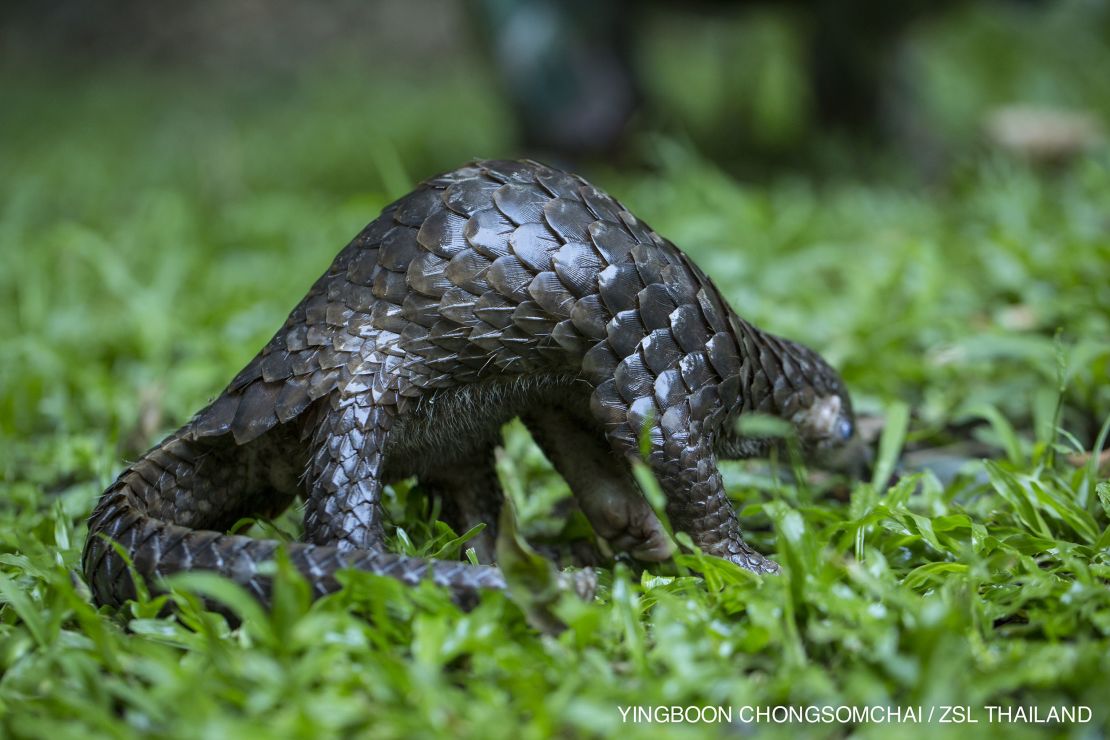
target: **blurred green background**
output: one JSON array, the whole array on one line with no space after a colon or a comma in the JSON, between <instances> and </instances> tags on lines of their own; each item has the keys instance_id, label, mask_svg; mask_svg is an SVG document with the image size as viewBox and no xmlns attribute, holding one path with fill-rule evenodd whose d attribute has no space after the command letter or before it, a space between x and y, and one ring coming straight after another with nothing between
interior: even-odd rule
<instances>
[{"instance_id":1,"label":"blurred green background","mask_svg":"<svg viewBox=\"0 0 1110 740\"><path fill-rule=\"evenodd\" d=\"M234 2L161 5L9 2L0 12L0 512L0 730L18 736L442 735L717 734L768 727L621 725L618 704L1092 704L1094 723L1054 729L1081 738L1105 732L1110 681L1110 486L1093 450L1110 411L1110 7L1104 1L953 3L913 13L874 72L882 113L864 130L826 125L811 88L815 2L624 6L628 57L641 98L614 145L595 153L549 151L530 143L497 52L496 3L464 5L443 1L314 4ZM369 578L315 607L294 598L265 622L232 632L213 614L183 623L160 618L149 603L115 614L95 611L75 574L89 508L124 463L188 418L254 355L340 248L384 206L423 178L473 158L536 155L575 167L692 255L746 319L816 347L843 371L882 460L875 481L782 480L760 465L727 464L726 479L756 543L786 565L787 576L760 583L725 565L697 561L705 577L633 579L623 568L604 573L598 602L564 607L569 630L557 639L536 635L506 598L494 594L466 616L430 588L414 595ZM519 429L506 437L523 513L538 529L565 488ZM406 488L388 501L399 547L428 554L449 539ZM886 474L902 452L905 478L888 490ZM1043 728L1003 726L1018 737Z\"/></svg>"}]
</instances>

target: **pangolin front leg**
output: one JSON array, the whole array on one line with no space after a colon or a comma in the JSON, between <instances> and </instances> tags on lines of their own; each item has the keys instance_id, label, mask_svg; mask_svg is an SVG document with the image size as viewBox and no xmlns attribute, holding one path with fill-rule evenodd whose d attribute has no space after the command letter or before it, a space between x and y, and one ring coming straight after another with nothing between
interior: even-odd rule
<instances>
[{"instance_id":1,"label":"pangolin front leg","mask_svg":"<svg viewBox=\"0 0 1110 740\"><path fill-rule=\"evenodd\" d=\"M556 408L528 414L523 418L534 438L557 471L569 485L577 503L596 534L604 540L613 551L629 554L639 560L654 562L666 560L672 553L668 537L651 507L640 491L630 472L628 459L611 451L605 437L590 414L564 408Z\"/></svg>"}]
</instances>

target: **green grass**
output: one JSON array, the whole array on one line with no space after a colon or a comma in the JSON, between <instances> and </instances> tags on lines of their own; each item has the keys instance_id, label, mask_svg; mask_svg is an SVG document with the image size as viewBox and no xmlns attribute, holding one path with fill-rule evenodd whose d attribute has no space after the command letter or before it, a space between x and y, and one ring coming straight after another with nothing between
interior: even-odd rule
<instances>
[{"instance_id":1,"label":"green grass","mask_svg":"<svg viewBox=\"0 0 1110 740\"><path fill-rule=\"evenodd\" d=\"M1110 482L1072 454L1091 449L1110 414L1110 161L1105 149L1052 174L985 152L968 154L943 185L785 174L762 183L739 184L674 138L644 141L648 171L593 170L592 177L696 258L744 316L769 329L808 342L841 368L861 411L884 419L876 481L780 480L758 465L725 464L726 479L754 543L785 565L783 577L758 579L724 562L682 556L702 576L632 576L622 567L603 573L596 602L563 601L556 610L569 629L555 637L535 632L511 599L490 593L473 612L461 613L434 587L407 590L389 581L353 573L344 592L310 605L299 581L280 568L278 606L268 615L208 579L181 584L181 619L159 618L157 600L114 612L95 609L76 574L89 508L124 463L198 409L252 356L349 237L416 179L474 156L501 153L507 133L499 104L461 76L432 85L374 85L324 69L275 94L265 85L200 87L187 79L119 71L74 79L5 79L6 116L0 122L0 357L0 735L35 737L441 735L544 737L551 734L694 735L758 730L788 736L791 726L621 725L620 705L969 705L984 720L986 705L1092 706L1092 724L1051 730L1093 738L1110 726ZM516 427L507 432L504 470L524 493L517 502L525 527L542 533L565 486ZM403 485L388 500L398 546L419 554L439 551L452 535L426 521L425 503ZM901 452L947 446L961 466L957 475L910 465L887 485ZM239 630L198 608L188 591L221 592L246 620ZM1021 738L1044 728L980 724L977 729ZM856 727L865 736L885 736L891 726ZM848 727L800 727L814 734L843 733ZM935 724L901 728L926 734L946 730ZM294 529L295 512L277 524Z\"/></svg>"}]
</instances>

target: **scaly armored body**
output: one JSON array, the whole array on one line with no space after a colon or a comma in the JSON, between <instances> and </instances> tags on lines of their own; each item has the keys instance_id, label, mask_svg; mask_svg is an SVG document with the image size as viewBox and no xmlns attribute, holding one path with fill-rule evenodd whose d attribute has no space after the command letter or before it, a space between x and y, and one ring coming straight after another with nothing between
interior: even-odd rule
<instances>
[{"instance_id":1,"label":"scaly armored body","mask_svg":"<svg viewBox=\"0 0 1110 740\"><path fill-rule=\"evenodd\" d=\"M215 401L124 471L103 495L91 517L83 568L98 602L116 605L136 594L128 567L108 540L118 541L144 579L190 570L214 570L238 582L266 602L270 583L258 567L272 557L279 543L223 532L243 516L274 515L304 495L306 542L289 545L289 557L320 595L336 589L335 571L349 566L414 582L429 576L466 602L480 589L505 587L496 566L418 559L385 552L380 501L384 484L415 475L425 489L441 499L444 518L460 533L483 521L488 526L473 542L483 563L490 562L501 499L491 455L504 422L520 416L562 477L595 530L612 548L649 562L669 558L669 541L629 473L646 434L646 461L664 490L670 522L704 550L758 572L776 572L777 566L745 544L716 465L717 458L749 457L766 452L768 441L741 437L734 423L742 413L759 412L787 419L807 447L835 444L853 435L849 397L839 377L813 350L761 331L734 314L709 278L682 253L610 197L581 178L532 162L480 161L429 180L389 207L344 248L271 340Z\"/></svg>"}]
</instances>

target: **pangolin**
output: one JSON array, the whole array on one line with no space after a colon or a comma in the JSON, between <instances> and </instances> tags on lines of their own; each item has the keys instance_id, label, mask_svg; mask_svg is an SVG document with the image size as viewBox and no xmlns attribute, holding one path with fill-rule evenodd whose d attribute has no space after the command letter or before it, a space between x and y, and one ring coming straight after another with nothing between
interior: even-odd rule
<instances>
[{"instance_id":1,"label":"pangolin","mask_svg":"<svg viewBox=\"0 0 1110 740\"><path fill-rule=\"evenodd\" d=\"M414 583L427 578L445 587L460 601L473 601L480 590L505 588L504 576L491 562L502 498L492 461L503 423L519 416L567 484L588 521L610 548L649 563L670 557L670 541L630 473L633 460L644 460L663 489L670 524L706 552L763 574L779 567L745 543L716 462L765 454L772 442L740 434L737 417L754 411L788 420L805 450L835 445L853 436L850 398L838 374L813 350L755 328L731 310L713 283L684 253L583 178L531 161L478 161L427 180L383 211L342 250L266 346L206 408L124 470L103 494L91 515L83 570L98 603L117 605L136 595L132 574L151 580L189 570L215 571L234 580L263 602L269 599L270 577L261 565L274 558L279 542L225 533L244 516L273 516L304 496L304 542L287 544L288 557L320 596L338 589L337 570L356 568ZM381 499L384 485L411 476L442 502L443 517L458 533L487 524L472 543L482 564L422 559L385 551Z\"/></svg>"}]
</instances>

